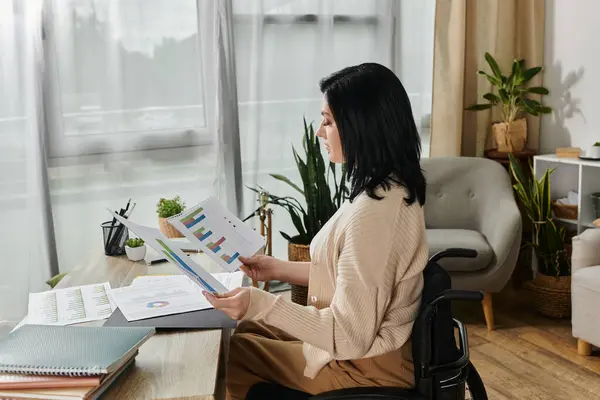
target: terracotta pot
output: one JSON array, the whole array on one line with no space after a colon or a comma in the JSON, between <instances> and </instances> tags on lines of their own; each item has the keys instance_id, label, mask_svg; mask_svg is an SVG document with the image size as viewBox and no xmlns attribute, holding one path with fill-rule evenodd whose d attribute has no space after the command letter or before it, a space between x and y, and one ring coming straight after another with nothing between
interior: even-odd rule
<instances>
[{"instance_id":1,"label":"terracotta pot","mask_svg":"<svg viewBox=\"0 0 600 400\"><path fill-rule=\"evenodd\" d=\"M307 245L303 245L291 243L288 243L288 261L310 262L310 247ZM291 292L292 302L305 306L307 305L308 290L307 286L291 284Z\"/></svg>"},{"instance_id":2,"label":"terracotta pot","mask_svg":"<svg viewBox=\"0 0 600 400\"><path fill-rule=\"evenodd\" d=\"M509 124L502 122L493 123L492 127L493 139L499 152L518 152L524 150L527 142L527 123L525 118L520 118Z\"/></svg>"},{"instance_id":3,"label":"terracotta pot","mask_svg":"<svg viewBox=\"0 0 600 400\"><path fill-rule=\"evenodd\" d=\"M165 218L159 217L158 219L160 232L161 231L167 238L180 238L184 237L181 233L168 222L167 218Z\"/></svg>"},{"instance_id":4,"label":"terracotta pot","mask_svg":"<svg viewBox=\"0 0 600 400\"><path fill-rule=\"evenodd\" d=\"M571 316L571 276L567 276L555 277L537 273L535 279L527 284L528 289L531 295L531 299L535 310L545 316L553 318L566 318Z\"/></svg>"}]
</instances>

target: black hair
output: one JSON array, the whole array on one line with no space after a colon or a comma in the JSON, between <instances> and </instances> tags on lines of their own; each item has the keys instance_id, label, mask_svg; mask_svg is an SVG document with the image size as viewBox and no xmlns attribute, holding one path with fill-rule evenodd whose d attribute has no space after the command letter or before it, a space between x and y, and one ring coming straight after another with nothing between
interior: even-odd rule
<instances>
[{"instance_id":1,"label":"black hair","mask_svg":"<svg viewBox=\"0 0 600 400\"><path fill-rule=\"evenodd\" d=\"M388 191L393 183L404 186L409 195L404 201L410 206L416 199L422 207L426 198L426 180L420 165L421 146L420 137L412 113L411 105L407 94L401 82L391 70L377 63L366 63L341 69L320 81L320 89L326 99L338 129L351 187L350 202L365 190L370 198L379 199L383 198L376 194L376 190L379 186Z\"/></svg>"}]
</instances>

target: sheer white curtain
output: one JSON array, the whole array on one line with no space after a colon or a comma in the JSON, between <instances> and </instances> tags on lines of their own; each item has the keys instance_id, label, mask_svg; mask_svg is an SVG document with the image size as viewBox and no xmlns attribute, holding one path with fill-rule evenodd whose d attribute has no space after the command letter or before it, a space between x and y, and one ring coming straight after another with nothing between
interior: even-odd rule
<instances>
[{"instance_id":1,"label":"sheer white curtain","mask_svg":"<svg viewBox=\"0 0 600 400\"><path fill-rule=\"evenodd\" d=\"M0 85L0 253L2 258L0 262L0 334L4 333L26 314L27 296L30 291L40 291L48 289L44 281L57 271L50 207L48 203L42 104L41 100L43 63L42 55L41 0L2 0L0 5Z\"/></svg>"},{"instance_id":2,"label":"sheer white curtain","mask_svg":"<svg viewBox=\"0 0 600 400\"><path fill-rule=\"evenodd\" d=\"M260 185L279 195L294 194L290 188L267 175L276 172L299 181L290 146L300 147L303 117L317 126L322 99L318 89L319 79L345 66L373 60L389 66L399 75L411 97L414 113L422 132L424 155L428 154L427 117L430 108L434 0L0 0L0 166L0 304L0 321L16 322L25 314L28 292L48 289L44 280L58 272L66 272L103 254L101 223L108 219L106 208L119 209L130 199L138 204L131 218L144 225L157 226L156 204L161 197L181 196L188 206L214 194L233 211L245 216L256 207L255 195L244 187ZM276 209L275 229L292 233L293 227L285 212ZM274 233L275 254L285 258L286 244L278 233Z\"/></svg>"},{"instance_id":3,"label":"sheer white curtain","mask_svg":"<svg viewBox=\"0 0 600 400\"><path fill-rule=\"evenodd\" d=\"M50 5L47 15L47 37L45 51L49 61L47 98L50 144L50 184L61 273L67 272L92 258L102 257L102 238L101 223L108 219L106 208L119 209L130 199L137 204L131 218L141 224L157 227L156 205L161 197L171 198L179 194L188 206L218 192L214 186L217 161L216 130L216 75L214 54L216 42L214 21L216 0L46 0Z\"/></svg>"},{"instance_id":4,"label":"sheer white curtain","mask_svg":"<svg viewBox=\"0 0 600 400\"><path fill-rule=\"evenodd\" d=\"M279 196L298 196L290 187L270 177L269 173L283 174L296 182L300 181L292 154L292 145L301 150L304 117L317 128L320 123L322 97L317 84L321 78L343 67L364 62L378 62L391 68L401 79L410 95L414 114L422 133L424 157L428 154L428 134L426 122L431 100L431 76L432 72L434 0L258 0L254 1L234 0L235 51L238 89L242 164L244 185L255 187L259 185ZM280 257L287 257L287 246L279 231L295 234L290 218L284 210L276 208L274 219L274 254ZM245 188L244 214L248 214L257 207L256 196Z\"/></svg>"}]
</instances>

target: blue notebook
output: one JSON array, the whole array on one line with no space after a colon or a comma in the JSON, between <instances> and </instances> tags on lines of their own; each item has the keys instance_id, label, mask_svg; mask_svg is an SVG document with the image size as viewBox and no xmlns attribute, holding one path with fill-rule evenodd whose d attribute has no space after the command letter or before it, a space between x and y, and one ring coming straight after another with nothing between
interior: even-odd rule
<instances>
[{"instance_id":1,"label":"blue notebook","mask_svg":"<svg viewBox=\"0 0 600 400\"><path fill-rule=\"evenodd\" d=\"M154 327L102 327L66 326L24 325L0 341L0 372L45 375L85 376L109 374L117 370L137 354L139 347L155 333Z\"/></svg>"}]
</instances>

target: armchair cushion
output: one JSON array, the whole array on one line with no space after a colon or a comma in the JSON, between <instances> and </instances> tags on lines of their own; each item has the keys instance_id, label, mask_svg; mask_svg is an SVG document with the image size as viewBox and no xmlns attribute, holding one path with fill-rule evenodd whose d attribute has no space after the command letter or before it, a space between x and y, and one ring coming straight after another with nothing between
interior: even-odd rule
<instances>
[{"instance_id":1,"label":"armchair cushion","mask_svg":"<svg viewBox=\"0 0 600 400\"><path fill-rule=\"evenodd\" d=\"M471 272L485 269L491 262L494 254L492 249L482 234L474 230L462 229L428 229L427 234L429 249L429 256L449 248L465 248L477 250L477 258L448 258L440 260L439 263L446 271L453 272Z\"/></svg>"},{"instance_id":2,"label":"armchair cushion","mask_svg":"<svg viewBox=\"0 0 600 400\"><path fill-rule=\"evenodd\" d=\"M572 286L577 286L591 290L600 293L600 265L593 267L585 268L581 270L576 274L572 276ZM597 302L593 302L594 304Z\"/></svg>"},{"instance_id":3,"label":"armchair cushion","mask_svg":"<svg viewBox=\"0 0 600 400\"><path fill-rule=\"evenodd\" d=\"M587 267L600 266L600 229L588 229L577 236L573 237L572 241L571 272L573 276L580 270Z\"/></svg>"}]
</instances>

